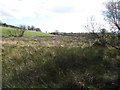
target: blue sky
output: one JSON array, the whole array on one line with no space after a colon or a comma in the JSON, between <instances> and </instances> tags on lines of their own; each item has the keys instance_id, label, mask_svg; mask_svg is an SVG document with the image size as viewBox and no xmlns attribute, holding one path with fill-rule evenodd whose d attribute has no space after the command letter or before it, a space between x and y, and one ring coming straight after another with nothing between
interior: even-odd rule
<instances>
[{"instance_id":1,"label":"blue sky","mask_svg":"<svg viewBox=\"0 0 120 90\"><path fill-rule=\"evenodd\" d=\"M52 32L56 30L60 31L61 32L86 32L85 28L84 30L84 25L86 25L87 20L90 16L94 16L97 22L102 24L106 25L103 19L104 18L102 14L102 12L105 8L103 4L103 2L105 2L108 0L0 0L0 20L3 22L14 25L18 25L22 24L29 25L34 25L35 27L39 27L44 32ZM104 27L106 27L105 25Z\"/></svg>"}]
</instances>

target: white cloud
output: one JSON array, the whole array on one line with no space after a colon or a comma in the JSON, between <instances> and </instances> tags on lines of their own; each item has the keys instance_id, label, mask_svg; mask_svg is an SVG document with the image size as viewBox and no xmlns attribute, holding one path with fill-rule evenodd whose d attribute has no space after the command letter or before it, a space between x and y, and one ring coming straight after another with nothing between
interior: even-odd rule
<instances>
[{"instance_id":1,"label":"white cloud","mask_svg":"<svg viewBox=\"0 0 120 90\"><path fill-rule=\"evenodd\" d=\"M30 22L26 23L29 24L34 25L39 27L40 24L40 28L44 31L53 31L56 29L57 29L61 31L74 32L78 32L82 30L84 24L89 16L94 15L97 19L99 21L101 20L102 16L100 11L104 9L102 5L102 1L103 2L108 0L0 0L0 19L4 20L5 19L9 18L20 19L27 17L33 18L33 20L36 16L36 14L37 14L39 18L44 18L38 22L39 21Z\"/></svg>"}]
</instances>

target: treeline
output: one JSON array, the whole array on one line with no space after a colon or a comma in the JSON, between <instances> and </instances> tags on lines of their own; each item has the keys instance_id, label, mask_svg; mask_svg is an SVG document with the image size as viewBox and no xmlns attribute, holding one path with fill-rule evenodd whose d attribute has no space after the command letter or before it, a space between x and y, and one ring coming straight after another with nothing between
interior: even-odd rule
<instances>
[{"instance_id":1,"label":"treeline","mask_svg":"<svg viewBox=\"0 0 120 90\"><path fill-rule=\"evenodd\" d=\"M5 24L7 23L0 23L0 26L10 27L15 28L19 28L19 29L21 28L16 26Z\"/></svg>"},{"instance_id":2,"label":"treeline","mask_svg":"<svg viewBox=\"0 0 120 90\"><path fill-rule=\"evenodd\" d=\"M35 31L40 31L41 33L41 29L40 28L36 28L36 27L32 25L32 26L20 25L19 27L23 29Z\"/></svg>"},{"instance_id":3,"label":"treeline","mask_svg":"<svg viewBox=\"0 0 120 90\"><path fill-rule=\"evenodd\" d=\"M0 22L0 26L10 27L20 29L28 30L37 31L41 32L41 29L39 28L37 28L32 25L33 26L20 25L19 26L9 25L5 23Z\"/></svg>"}]
</instances>

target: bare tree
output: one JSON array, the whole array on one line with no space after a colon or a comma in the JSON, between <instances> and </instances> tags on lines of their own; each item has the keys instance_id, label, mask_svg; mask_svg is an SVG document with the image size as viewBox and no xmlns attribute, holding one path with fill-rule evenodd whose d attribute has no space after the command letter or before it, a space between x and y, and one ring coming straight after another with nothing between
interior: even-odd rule
<instances>
[{"instance_id":1,"label":"bare tree","mask_svg":"<svg viewBox=\"0 0 120 90\"><path fill-rule=\"evenodd\" d=\"M110 0L109 2L105 3L106 11L104 11L104 14L106 18L106 21L107 19L112 27L111 26L111 31L114 32L116 33L112 33L110 41L112 42L108 44L112 45L111 46L115 47L115 48L120 46L120 0Z\"/></svg>"},{"instance_id":2,"label":"bare tree","mask_svg":"<svg viewBox=\"0 0 120 90\"><path fill-rule=\"evenodd\" d=\"M105 4L106 9L107 9L104 13L104 14L106 18L110 23L110 24L114 25L120 32L120 1L118 0L111 0Z\"/></svg>"},{"instance_id":3,"label":"bare tree","mask_svg":"<svg viewBox=\"0 0 120 90\"><path fill-rule=\"evenodd\" d=\"M101 38L100 37L99 35L101 35L97 33L101 33L101 29L102 30L104 25L101 24L96 21L94 16L92 16L88 18L87 23L84 27L85 27L85 28L91 35L93 39L97 38Z\"/></svg>"},{"instance_id":4,"label":"bare tree","mask_svg":"<svg viewBox=\"0 0 120 90\"><path fill-rule=\"evenodd\" d=\"M84 26L87 31L94 34L95 33L101 32L100 31L103 26L103 25L97 22L96 21L94 16L91 16L89 19L88 17L87 24Z\"/></svg>"},{"instance_id":5,"label":"bare tree","mask_svg":"<svg viewBox=\"0 0 120 90\"><path fill-rule=\"evenodd\" d=\"M102 25L102 24L97 22L95 19L95 17L91 16L92 17L88 18L87 25L86 23L85 28L90 34L89 35L89 39L90 37L93 41L94 40L93 46L100 46L105 47L106 45L107 37L106 39L107 35L107 33L106 35L107 31L104 27L103 29L104 25Z\"/></svg>"}]
</instances>

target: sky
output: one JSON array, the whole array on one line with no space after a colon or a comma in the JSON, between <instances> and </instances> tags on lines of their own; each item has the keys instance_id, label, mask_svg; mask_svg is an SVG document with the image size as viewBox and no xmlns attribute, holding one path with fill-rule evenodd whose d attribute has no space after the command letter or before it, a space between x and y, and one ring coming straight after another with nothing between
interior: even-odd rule
<instances>
[{"instance_id":1,"label":"sky","mask_svg":"<svg viewBox=\"0 0 120 90\"><path fill-rule=\"evenodd\" d=\"M86 29L83 27L87 24L87 20L92 16L94 16L96 21L99 23L104 25L104 27L107 27L107 25L105 21L104 20L104 16L102 15L102 11L105 10L105 7L103 3L107 1L108 0L0 0L0 20L5 23L18 26L22 24L27 26L29 25L33 25L38 28L39 28L44 32L53 32L57 30L60 32L86 32Z\"/></svg>"}]
</instances>

